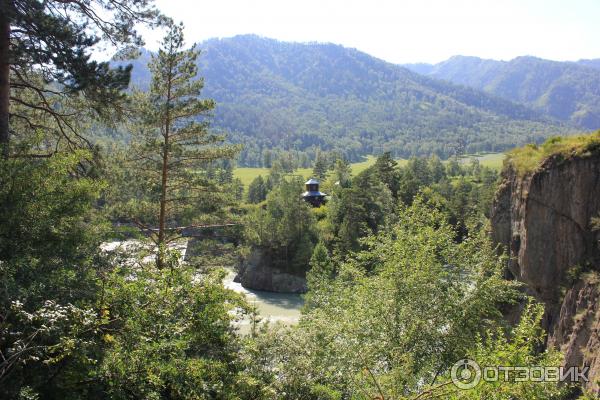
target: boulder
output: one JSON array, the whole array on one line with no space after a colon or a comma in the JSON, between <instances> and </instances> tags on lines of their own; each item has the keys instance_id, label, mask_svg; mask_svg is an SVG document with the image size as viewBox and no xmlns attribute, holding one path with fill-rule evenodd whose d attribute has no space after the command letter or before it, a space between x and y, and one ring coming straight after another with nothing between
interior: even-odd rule
<instances>
[{"instance_id":1,"label":"boulder","mask_svg":"<svg viewBox=\"0 0 600 400\"><path fill-rule=\"evenodd\" d=\"M286 272L270 264L270 259L264 250L258 249L254 249L249 256L242 261L239 267L239 272L233 281L241 283L244 288L249 289L283 293L305 293L307 289L306 277Z\"/></svg>"}]
</instances>

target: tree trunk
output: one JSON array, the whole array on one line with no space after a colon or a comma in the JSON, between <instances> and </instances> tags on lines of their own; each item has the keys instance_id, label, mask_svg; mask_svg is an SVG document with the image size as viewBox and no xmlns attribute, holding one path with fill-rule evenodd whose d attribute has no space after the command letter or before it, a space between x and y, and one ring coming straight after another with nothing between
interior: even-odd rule
<instances>
[{"instance_id":1,"label":"tree trunk","mask_svg":"<svg viewBox=\"0 0 600 400\"><path fill-rule=\"evenodd\" d=\"M166 245L165 240L167 191L168 175L169 140L171 123L169 110L171 97L172 79L172 66L169 70L166 104L165 120L164 125L164 144L162 166L161 191L160 203L159 226L158 245L159 245L157 261L157 268L162 269L165 264Z\"/></svg>"},{"instance_id":2,"label":"tree trunk","mask_svg":"<svg viewBox=\"0 0 600 400\"><path fill-rule=\"evenodd\" d=\"M9 7L6 0L0 0L1 9L0 16L0 150L3 158L7 159L9 155L10 134L9 127L9 108L10 86L9 76L10 66L10 25L9 18L7 14Z\"/></svg>"},{"instance_id":3,"label":"tree trunk","mask_svg":"<svg viewBox=\"0 0 600 400\"><path fill-rule=\"evenodd\" d=\"M157 266L160 269L164 268L166 247L165 238L166 202L168 174L168 153L169 137L168 132L165 131L163 156L162 171L161 190L160 205L159 224L158 243L159 247L158 251Z\"/></svg>"}]
</instances>

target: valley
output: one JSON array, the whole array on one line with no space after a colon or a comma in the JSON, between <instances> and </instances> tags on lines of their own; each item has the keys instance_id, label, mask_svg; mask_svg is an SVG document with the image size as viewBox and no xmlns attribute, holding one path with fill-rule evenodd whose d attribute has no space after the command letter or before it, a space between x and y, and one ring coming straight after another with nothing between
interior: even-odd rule
<instances>
[{"instance_id":1,"label":"valley","mask_svg":"<svg viewBox=\"0 0 600 400\"><path fill-rule=\"evenodd\" d=\"M596 37L600 37L600 3L592 1L383 1L372 4L339 0L290 2L119 0L0 0L0 400L592 400L600 398L600 62Z\"/></svg>"},{"instance_id":2,"label":"valley","mask_svg":"<svg viewBox=\"0 0 600 400\"><path fill-rule=\"evenodd\" d=\"M365 156L389 151L397 158L434 154L444 159L454 155L487 151L498 152L531 142L539 143L549 136L576 131L580 128L518 103L474 89L415 73L401 66L388 63L353 49L331 44L287 43L253 35L244 35L231 38L209 40L198 45L202 52L197 62L205 82L204 95L215 99L219 106L215 112L214 127L227 133L230 141L245 145L238 158L239 165L247 167L261 167L265 157L289 155L304 163L314 158L317 150L338 153L351 162L358 162ZM144 89L150 83L146 65L151 56L151 52L143 51L141 57L133 61L132 86Z\"/></svg>"}]
</instances>

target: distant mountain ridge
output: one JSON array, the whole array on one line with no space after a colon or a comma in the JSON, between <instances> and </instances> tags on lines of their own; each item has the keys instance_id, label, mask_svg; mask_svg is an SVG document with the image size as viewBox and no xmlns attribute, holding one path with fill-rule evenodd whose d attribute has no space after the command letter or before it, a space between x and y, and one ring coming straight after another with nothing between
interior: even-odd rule
<instances>
[{"instance_id":1,"label":"distant mountain ridge","mask_svg":"<svg viewBox=\"0 0 600 400\"><path fill-rule=\"evenodd\" d=\"M583 59L578 61L577 60L576 64L593 68L598 69L600 69L600 59Z\"/></svg>"},{"instance_id":2,"label":"distant mountain ridge","mask_svg":"<svg viewBox=\"0 0 600 400\"><path fill-rule=\"evenodd\" d=\"M600 129L600 59L565 62L551 61L529 56L518 57L510 61L502 61L483 59L477 57L455 56L437 64L407 64L406 67L423 75L482 90L486 92L527 106L565 122L571 123L585 129Z\"/></svg>"},{"instance_id":3,"label":"distant mountain ridge","mask_svg":"<svg viewBox=\"0 0 600 400\"><path fill-rule=\"evenodd\" d=\"M549 135L564 132L565 128L528 107L473 89L420 75L406 68L377 59L357 50L331 44L307 44L282 42L251 35L244 35L225 39L212 39L200 44L199 73L205 80L204 96L217 100L214 126L230 132L233 140L246 144L241 161L247 165L259 165L260 153L268 149L281 149L297 152L313 153L317 147L340 152L350 160L356 160L365 155L389 150L397 157L436 153L443 157L463 152L486 151L500 151L517 145L541 140ZM151 54L143 51L142 57L134 61L132 84L147 88L150 76L146 66Z\"/></svg>"}]
</instances>

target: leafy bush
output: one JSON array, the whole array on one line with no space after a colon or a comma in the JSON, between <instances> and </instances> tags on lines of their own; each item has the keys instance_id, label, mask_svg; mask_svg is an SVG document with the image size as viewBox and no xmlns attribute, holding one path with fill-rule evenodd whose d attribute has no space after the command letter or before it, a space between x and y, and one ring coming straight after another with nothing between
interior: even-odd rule
<instances>
[{"instance_id":1,"label":"leafy bush","mask_svg":"<svg viewBox=\"0 0 600 400\"><path fill-rule=\"evenodd\" d=\"M502 307L520 298L516 283L502 280L503 259L498 258L485 234L475 235L459 243L454 240L454 232L441 211L417 198L412 206L403 208L392 231L365 239L366 248L350 257L343 263L334 265L337 271L335 279L329 277L331 265L322 246L315 253L313 264L320 267L320 277L314 276L309 295L311 303L297 326L287 331L275 330L258 337L257 341L271 350L261 354L271 360L268 364L277 375L275 383L279 394L290 399L317 399L316 389L332 394L341 393L342 398L364 399L377 397L395 399L413 398L441 382L455 362L469 355L483 354L501 356L507 351L522 355L527 362L535 359L533 349L542 337L538 327L539 307L531 318L524 318L521 335L512 343L497 335L505 329L501 311Z\"/></svg>"},{"instance_id":2,"label":"leafy bush","mask_svg":"<svg viewBox=\"0 0 600 400\"><path fill-rule=\"evenodd\" d=\"M273 266L280 268L289 272L303 274L308 268L309 262L316 239L315 218L309 205L301 199L300 195L303 181L298 177L291 179L281 179L278 187L268 194L264 206L259 205L249 212L245 220L246 234L246 243L255 248L259 248L266 251Z\"/></svg>"}]
</instances>

